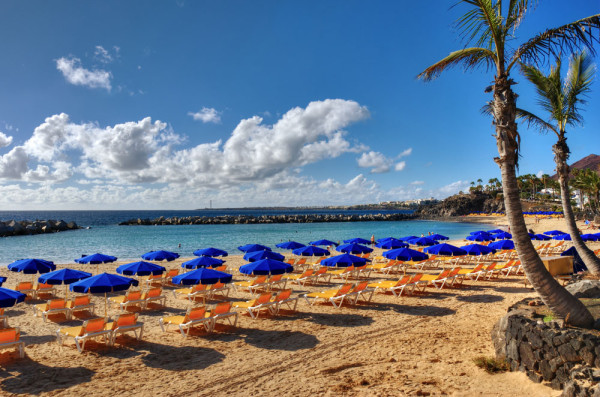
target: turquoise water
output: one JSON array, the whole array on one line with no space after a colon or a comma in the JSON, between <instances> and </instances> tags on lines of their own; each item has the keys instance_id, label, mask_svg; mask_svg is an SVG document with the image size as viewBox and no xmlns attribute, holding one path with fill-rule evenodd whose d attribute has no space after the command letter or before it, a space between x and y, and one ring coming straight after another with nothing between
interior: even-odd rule
<instances>
[{"instance_id":1,"label":"turquoise water","mask_svg":"<svg viewBox=\"0 0 600 397\"><path fill-rule=\"evenodd\" d=\"M144 253L151 250L164 249L174 251L185 257L190 257L195 249L211 246L227 250L230 254L240 254L236 247L250 243L259 243L275 248L275 244L289 240L293 240L306 244L310 241L318 239L327 239L335 241L358 237L369 239L373 233L376 239L390 236L399 237L432 233L437 233L448 236L452 239L463 238L472 231L493 229L494 225L428 221L399 221L395 222L362 222L340 223L230 225L132 226L119 226L115 224L99 224L87 229L40 235L0 238L0 264L5 265L21 258L41 258L59 263L72 263L74 259L86 254L98 252L116 256L121 260L137 259ZM68 218L64 221L77 220L72 218Z\"/></svg>"}]
</instances>

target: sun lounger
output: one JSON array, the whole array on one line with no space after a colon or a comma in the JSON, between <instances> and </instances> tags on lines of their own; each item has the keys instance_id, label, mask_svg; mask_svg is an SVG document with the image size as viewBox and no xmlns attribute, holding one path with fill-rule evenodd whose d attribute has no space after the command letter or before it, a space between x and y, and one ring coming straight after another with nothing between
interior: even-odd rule
<instances>
[{"instance_id":1,"label":"sun lounger","mask_svg":"<svg viewBox=\"0 0 600 397\"><path fill-rule=\"evenodd\" d=\"M303 286L309 281L311 280L311 276L316 272L312 269L308 269L306 270L300 274L289 275L285 275L284 278L290 281L290 282L299 284Z\"/></svg>"},{"instance_id":2,"label":"sun lounger","mask_svg":"<svg viewBox=\"0 0 600 397\"><path fill-rule=\"evenodd\" d=\"M347 267L339 269L334 270L330 270L325 273L328 277L328 281L330 281L332 277L340 278L344 280L347 280L350 275L353 274L354 270L354 266L352 265Z\"/></svg>"},{"instance_id":3,"label":"sun lounger","mask_svg":"<svg viewBox=\"0 0 600 397\"><path fill-rule=\"evenodd\" d=\"M143 307L145 309L147 308L149 303L158 302L159 305L164 306L166 305L166 296L162 294L162 287L156 287L148 290L142 293L141 299L144 300Z\"/></svg>"},{"instance_id":4,"label":"sun lounger","mask_svg":"<svg viewBox=\"0 0 600 397\"><path fill-rule=\"evenodd\" d=\"M171 282L173 277L177 276L179 273L179 269L169 269L166 274L163 275L163 284L169 284L173 285Z\"/></svg>"},{"instance_id":5,"label":"sun lounger","mask_svg":"<svg viewBox=\"0 0 600 397\"><path fill-rule=\"evenodd\" d=\"M20 333L19 328L6 328L0 330L0 349L5 349L15 347L18 349L20 358L24 358L24 342L20 342Z\"/></svg>"},{"instance_id":6,"label":"sun lounger","mask_svg":"<svg viewBox=\"0 0 600 397\"><path fill-rule=\"evenodd\" d=\"M81 311L88 310L94 315L95 304L91 302L90 295L81 295L76 297L72 300L67 303L67 307L71 310L71 314L75 312Z\"/></svg>"},{"instance_id":7,"label":"sun lounger","mask_svg":"<svg viewBox=\"0 0 600 397\"><path fill-rule=\"evenodd\" d=\"M268 292L269 291L273 290L273 288L281 289L285 289L288 280L281 275L274 275L270 277L269 278L265 284L265 288Z\"/></svg>"},{"instance_id":8,"label":"sun lounger","mask_svg":"<svg viewBox=\"0 0 600 397\"><path fill-rule=\"evenodd\" d=\"M27 295L28 298L35 298L36 294L34 287L32 282L21 282L16 286L15 290L22 293Z\"/></svg>"},{"instance_id":9,"label":"sun lounger","mask_svg":"<svg viewBox=\"0 0 600 397\"><path fill-rule=\"evenodd\" d=\"M53 295L55 292L55 288L53 285L42 283L38 283L34 288L35 292L35 296L38 297L41 295Z\"/></svg>"},{"instance_id":10,"label":"sun lounger","mask_svg":"<svg viewBox=\"0 0 600 397\"><path fill-rule=\"evenodd\" d=\"M134 291L129 291L126 295L122 296L113 297L109 298L110 302L119 306L121 310L126 310L130 306L139 306L141 309L145 303L145 299L142 298L142 292L138 290Z\"/></svg>"},{"instance_id":11,"label":"sun lounger","mask_svg":"<svg viewBox=\"0 0 600 397\"><path fill-rule=\"evenodd\" d=\"M485 278L488 273L489 272L493 271L493 270L496 266L496 262L494 262L489 265L483 269L479 270L479 271L467 274L466 275L469 279L477 281L480 278Z\"/></svg>"},{"instance_id":12,"label":"sun lounger","mask_svg":"<svg viewBox=\"0 0 600 397\"><path fill-rule=\"evenodd\" d=\"M0 308L0 323L2 324L2 328L7 328L8 326L8 319L6 315L4 313L4 308Z\"/></svg>"},{"instance_id":13,"label":"sun lounger","mask_svg":"<svg viewBox=\"0 0 600 397\"><path fill-rule=\"evenodd\" d=\"M155 275L150 275L144 280L143 280L148 287L157 286L163 286L165 281L165 279L162 274L159 274Z\"/></svg>"},{"instance_id":14,"label":"sun lounger","mask_svg":"<svg viewBox=\"0 0 600 397\"><path fill-rule=\"evenodd\" d=\"M170 316L159 319L159 323L163 332L168 330L169 325L177 325L183 337L187 337L191 328L197 325L202 325L207 332L211 332L213 325L213 319L209 317L204 306L189 309L184 316Z\"/></svg>"},{"instance_id":15,"label":"sun lounger","mask_svg":"<svg viewBox=\"0 0 600 397\"><path fill-rule=\"evenodd\" d=\"M213 269L214 270L224 272L227 270L227 265L223 264Z\"/></svg>"},{"instance_id":16,"label":"sun lounger","mask_svg":"<svg viewBox=\"0 0 600 397\"><path fill-rule=\"evenodd\" d=\"M133 332L137 340L141 340L143 333L143 323L137 322L138 314L136 313L124 313L117 316L113 322L110 322L105 325L106 330L110 331L110 344L114 345L117 335L122 334L128 332ZM139 336L137 331L139 330Z\"/></svg>"},{"instance_id":17,"label":"sun lounger","mask_svg":"<svg viewBox=\"0 0 600 397\"><path fill-rule=\"evenodd\" d=\"M368 288L368 281L363 281L358 283L346 294L345 298L349 303L353 305L357 304L360 299L363 299L367 303L371 301L375 288Z\"/></svg>"},{"instance_id":18,"label":"sun lounger","mask_svg":"<svg viewBox=\"0 0 600 397\"><path fill-rule=\"evenodd\" d=\"M93 338L102 337L108 345L110 342L110 337L111 331L105 329L106 325L106 322L104 318L96 318L85 321L82 326L62 328L56 331L57 341L61 347L63 344L63 338L70 337L74 338L78 350L81 354L85 346L86 341Z\"/></svg>"},{"instance_id":19,"label":"sun lounger","mask_svg":"<svg viewBox=\"0 0 600 397\"><path fill-rule=\"evenodd\" d=\"M322 299L330 302L337 308L341 307L344 298L347 293L352 289L353 285L350 283L346 283L336 289L332 289L320 292L316 292L305 294L304 297L310 305L314 305L318 299ZM309 298L313 298L312 304Z\"/></svg>"},{"instance_id":20,"label":"sun lounger","mask_svg":"<svg viewBox=\"0 0 600 397\"><path fill-rule=\"evenodd\" d=\"M267 275L260 275L262 276L257 276L251 280L235 282L233 283L235 290L243 290L245 289L251 292L254 292L264 286L267 280Z\"/></svg>"},{"instance_id":21,"label":"sun lounger","mask_svg":"<svg viewBox=\"0 0 600 397\"><path fill-rule=\"evenodd\" d=\"M225 319L229 321L230 325L236 327L238 318L238 313L234 311L231 311L232 306L232 302L219 302L208 314L208 318L212 319L212 329L213 331L217 322ZM235 319L232 323L232 318L233 316Z\"/></svg>"},{"instance_id":22,"label":"sun lounger","mask_svg":"<svg viewBox=\"0 0 600 397\"><path fill-rule=\"evenodd\" d=\"M243 301L233 302L233 307L246 309L252 318L258 318L261 310L268 310L271 305L272 294L269 292L265 293L262 293L258 298L247 301Z\"/></svg>"},{"instance_id":23,"label":"sun lounger","mask_svg":"<svg viewBox=\"0 0 600 397\"><path fill-rule=\"evenodd\" d=\"M374 291L382 290L386 290L391 291L394 296L401 296L406 289L406 294L410 294L414 288L414 284L408 284L413 276L411 275L406 275L399 279L395 281L391 280L387 280L374 283L368 284L368 287L374 288Z\"/></svg>"},{"instance_id":24,"label":"sun lounger","mask_svg":"<svg viewBox=\"0 0 600 397\"><path fill-rule=\"evenodd\" d=\"M291 297L292 289L286 289L281 291L275 296L271 300L271 304L269 307L273 315L277 315L280 310L282 305L287 305L288 308L293 311L296 311L296 309L299 298L298 296L294 297Z\"/></svg>"},{"instance_id":25,"label":"sun lounger","mask_svg":"<svg viewBox=\"0 0 600 397\"><path fill-rule=\"evenodd\" d=\"M198 284L187 288L180 288L173 291L173 296L177 299L178 295L185 295L185 298L191 301L195 300L197 297L201 297L205 300L210 297L210 292L208 289L208 285L202 284Z\"/></svg>"},{"instance_id":26,"label":"sun lounger","mask_svg":"<svg viewBox=\"0 0 600 397\"><path fill-rule=\"evenodd\" d=\"M330 277L327 273L328 271L328 267L322 266L311 276L307 282L310 283L317 283L319 282L321 278L326 279L327 279L327 283L328 281L329 283Z\"/></svg>"},{"instance_id":27,"label":"sun lounger","mask_svg":"<svg viewBox=\"0 0 600 397\"><path fill-rule=\"evenodd\" d=\"M380 272L384 274L388 274L392 272L398 272L401 267L405 264L401 261L395 260L389 260L388 262L372 264L367 266L369 268L373 271L378 272Z\"/></svg>"},{"instance_id":28,"label":"sun lounger","mask_svg":"<svg viewBox=\"0 0 600 397\"><path fill-rule=\"evenodd\" d=\"M34 305L34 314L37 316L40 312L45 323L49 315L60 313L64 314L67 321L71 319L71 309L67 307L67 303L68 303L66 299L53 299L46 303Z\"/></svg>"},{"instance_id":29,"label":"sun lounger","mask_svg":"<svg viewBox=\"0 0 600 397\"><path fill-rule=\"evenodd\" d=\"M428 274L422 276L420 281L418 282L417 287L423 286L421 291L424 291L425 287L430 286L434 286L439 289L443 288L444 284L448 281L448 277L451 271L450 269L445 269L440 273L436 275L432 275Z\"/></svg>"},{"instance_id":30,"label":"sun lounger","mask_svg":"<svg viewBox=\"0 0 600 397\"><path fill-rule=\"evenodd\" d=\"M229 286L223 283L220 282L210 285L208 289L209 295L209 296L212 300L217 293L222 293L226 298L228 295L230 290Z\"/></svg>"}]
</instances>

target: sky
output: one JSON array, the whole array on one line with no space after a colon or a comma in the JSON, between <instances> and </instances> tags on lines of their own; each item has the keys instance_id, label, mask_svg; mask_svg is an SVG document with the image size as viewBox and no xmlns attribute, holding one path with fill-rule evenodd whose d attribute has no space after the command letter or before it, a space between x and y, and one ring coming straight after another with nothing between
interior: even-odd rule
<instances>
[{"instance_id":1,"label":"sky","mask_svg":"<svg viewBox=\"0 0 600 397\"><path fill-rule=\"evenodd\" d=\"M416 77L421 71L450 52L465 46L454 23L466 10L450 1L423 2L330 0L309 2L280 0L246 1L25 1L0 2L0 168L0 207L6 210L192 209L210 207L283 206L347 205L432 197L440 199L468 188L471 181L501 177L493 158L497 153L491 120L479 110L492 96L483 92L493 79L493 71L451 69L427 84ZM547 0L527 15L517 34L526 39L540 32L600 12L600 3L594 0ZM573 162L592 153L600 154L600 83L595 82L584 109L585 125L568 129ZM522 149L519 174L553 174L552 137L520 126ZM513 74L520 107L541 113L532 90L518 72Z\"/></svg>"}]
</instances>

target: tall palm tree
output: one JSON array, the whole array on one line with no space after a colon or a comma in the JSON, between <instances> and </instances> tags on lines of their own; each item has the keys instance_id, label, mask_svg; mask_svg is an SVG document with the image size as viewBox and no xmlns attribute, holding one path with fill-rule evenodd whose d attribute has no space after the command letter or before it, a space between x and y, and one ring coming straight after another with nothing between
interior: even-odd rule
<instances>
[{"instance_id":1,"label":"tall palm tree","mask_svg":"<svg viewBox=\"0 0 600 397\"><path fill-rule=\"evenodd\" d=\"M548 119L546 120L526 110L518 109L518 116L543 132L553 132L557 137L557 142L553 145L554 159L559 180L564 217L575 248L590 272L594 274L600 274L600 259L586 245L580 236L571 204L571 195L569 187L569 180L570 168L567 163L570 151L566 141L566 126L574 126L582 123L581 105L585 103L584 97L589 91L594 78L595 66L590 56L585 52L572 55L570 61L566 79L563 81L561 74L561 58L556 58L556 66L552 67L548 75L533 65L520 65L525 76L536 88L538 102L544 111L548 113Z\"/></svg>"},{"instance_id":2,"label":"tall palm tree","mask_svg":"<svg viewBox=\"0 0 600 397\"><path fill-rule=\"evenodd\" d=\"M546 270L529 237L522 211L515 172L518 165L520 141L516 120L516 96L511 87L515 83L510 77L510 71L521 62L539 64L544 62L548 54L555 55L565 51L569 52L584 47L593 53L593 45L600 41L600 14L585 18L557 28L549 29L519 45L514 39L516 32L527 11L534 7L538 1L518 0L461 0L457 3L469 8L457 23L468 43L474 43L475 47L465 48L452 52L448 56L425 69L418 77L430 81L452 66L462 66L468 69L485 67L495 69L494 85L485 90L493 92L493 114L496 141L499 157L494 159L501 170L506 213L517 251L527 277L544 302L557 316L568 317L570 323L578 326L589 327L593 325L593 318L585 306L565 290Z\"/></svg>"},{"instance_id":3,"label":"tall palm tree","mask_svg":"<svg viewBox=\"0 0 600 397\"><path fill-rule=\"evenodd\" d=\"M573 187L579 190L587 195L590 209L596 214L599 214L600 204L600 176L598 172L591 169L585 169L581 170L573 170L573 179L570 180Z\"/></svg>"}]
</instances>

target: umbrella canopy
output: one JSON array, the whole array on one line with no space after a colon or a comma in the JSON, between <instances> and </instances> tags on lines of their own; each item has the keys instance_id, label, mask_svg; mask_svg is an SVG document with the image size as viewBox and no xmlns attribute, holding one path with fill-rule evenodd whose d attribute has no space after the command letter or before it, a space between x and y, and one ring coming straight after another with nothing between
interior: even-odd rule
<instances>
[{"instance_id":1,"label":"umbrella canopy","mask_svg":"<svg viewBox=\"0 0 600 397\"><path fill-rule=\"evenodd\" d=\"M47 273L57 269L53 262L40 259L22 259L14 262L8 265L8 270L15 272L21 272L25 274Z\"/></svg>"},{"instance_id":2,"label":"umbrella canopy","mask_svg":"<svg viewBox=\"0 0 600 397\"><path fill-rule=\"evenodd\" d=\"M121 291L129 289L132 286L138 286L138 281L130 278L114 274L102 273L95 276L80 280L70 285L70 290L74 292L83 293L103 293Z\"/></svg>"},{"instance_id":3,"label":"umbrella canopy","mask_svg":"<svg viewBox=\"0 0 600 397\"><path fill-rule=\"evenodd\" d=\"M437 234L433 234L426 237L433 239L434 240L449 240L449 237L443 235Z\"/></svg>"},{"instance_id":4,"label":"umbrella canopy","mask_svg":"<svg viewBox=\"0 0 600 397\"><path fill-rule=\"evenodd\" d=\"M488 230L487 233L494 234L505 232L504 230L500 229L494 229L492 230Z\"/></svg>"},{"instance_id":5,"label":"umbrella canopy","mask_svg":"<svg viewBox=\"0 0 600 397\"><path fill-rule=\"evenodd\" d=\"M442 243L425 248L424 251L429 254L441 255L446 256L460 256L468 254L465 250L450 244Z\"/></svg>"},{"instance_id":6,"label":"umbrella canopy","mask_svg":"<svg viewBox=\"0 0 600 397\"><path fill-rule=\"evenodd\" d=\"M545 241L552 239L553 238L544 234L535 234L533 237L534 240Z\"/></svg>"},{"instance_id":7,"label":"umbrella canopy","mask_svg":"<svg viewBox=\"0 0 600 397\"><path fill-rule=\"evenodd\" d=\"M346 253L344 254L335 256L325 259L321 261L320 265L324 266L328 266L335 267L333 266L342 267L348 267L352 265L357 265L361 266L365 264L368 260L351 254Z\"/></svg>"},{"instance_id":8,"label":"umbrella canopy","mask_svg":"<svg viewBox=\"0 0 600 397\"><path fill-rule=\"evenodd\" d=\"M129 276L135 275L139 276L158 275L163 273L167 270L163 267L152 263L141 261L131 263L122 265L116 268L116 273L123 274Z\"/></svg>"},{"instance_id":9,"label":"umbrella canopy","mask_svg":"<svg viewBox=\"0 0 600 397\"><path fill-rule=\"evenodd\" d=\"M430 257L425 253L407 248L399 248L401 249L396 249L384 252L382 255L388 259L400 260L405 261L419 261L424 260Z\"/></svg>"},{"instance_id":10,"label":"umbrella canopy","mask_svg":"<svg viewBox=\"0 0 600 397\"><path fill-rule=\"evenodd\" d=\"M469 233L469 235L474 235L484 233L490 234L492 232L488 232L481 230L477 231L474 231Z\"/></svg>"},{"instance_id":11,"label":"umbrella canopy","mask_svg":"<svg viewBox=\"0 0 600 397\"><path fill-rule=\"evenodd\" d=\"M146 253L142 255L142 259L156 261L161 261L165 260L168 261L172 261L180 257L181 256L177 253L173 252L164 250L160 250L156 251L151 251Z\"/></svg>"},{"instance_id":12,"label":"umbrella canopy","mask_svg":"<svg viewBox=\"0 0 600 397\"><path fill-rule=\"evenodd\" d=\"M565 240L570 241L572 240L570 234L565 233L565 234L558 235L554 235L552 238L552 239L557 240Z\"/></svg>"},{"instance_id":13,"label":"umbrella canopy","mask_svg":"<svg viewBox=\"0 0 600 397\"><path fill-rule=\"evenodd\" d=\"M488 247L498 250L511 250L515 248L514 243L512 240L500 240L489 244Z\"/></svg>"},{"instance_id":14,"label":"umbrella canopy","mask_svg":"<svg viewBox=\"0 0 600 397\"><path fill-rule=\"evenodd\" d=\"M293 267L286 263L279 261L271 259L263 259L241 266L239 269L240 272L245 274L262 275L276 275L285 273L289 273L293 271Z\"/></svg>"},{"instance_id":15,"label":"umbrella canopy","mask_svg":"<svg viewBox=\"0 0 600 397\"><path fill-rule=\"evenodd\" d=\"M317 246L335 246L339 245L335 242L330 240L322 239L320 240L318 240L309 242L310 245Z\"/></svg>"},{"instance_id":16,"label":"umbrella canopy","mask_svg":"<svg viewBox=\"0 0 600 397\"><path fill-rule=\"evenodd\" d=\"M316 246L311 245L305 247L299 248L292 251L294 255L305 256L327 256L331 253L327 250Z\"/></svg>"},{"instance_id":17,"label":"umbrella canopy","mask_svg":"<svg viewBox=\"0 0 600 397\"><path fill-rule=\"evenodd\" d=\"M565 232L558 230L552 230L550 231L544 232L543 234L551 236L558 235L566 234L565 233Z\"/></svg>"},{"instance_id":18,"label":"umbrella canopy","mask_svg":"<svg viewBox=\"0 0 600 397\"><path fill-rule=\"evenodd\" d=\"M305 247L307 245L297 242L293 241L289 241L287 242L281 243L276 245L276 247L284 249L293 250L299 248Z\"/></svg>"},{"instance_id":19,"label":"umbrella canopy","mask_svg":"<svg viewBox=\"0 0 600 397\"><path fill-rule=\"evenodd\" d=\"M113 262L117 260L117 257L98 253L90 255L85 255L80 258L73 260L77 263L84 264L96 264L109 263Z\"/></svg>"},{"instance_id":20,"label":"umbrella canopy","mask_svg":"<svg viewBox=\"0 0 600 397\"><path fill-rule=\"evenodd\" d=\"M249 244L242 246L238 247L239 250L243 252L250 252L268 250L266 251L271 251L273 250L269 247L263 245L257 244Z\"/></svg>"},{"instance_id":21,"label":"umbrella canopy","mask_svg":"<svg viewBox=\"0 0 600 397\"><path fill-rule=\"evenodd\" d=\"M349 244L353 244L351 243L358 244L370 244L371 242L372 241L361 238L351 238L353 239L343 240L344 243Z\"/></svg>"},{"instance_id":22,"label":"umbrella canopy","mask_svg":"<svg viewBox=\"0 0 600 397\"><path fill-rule=\"evenodd\" d=\"M472 241L491 241L495 240L495 236L488 234L490 233L483 232L485 233L474 234L467 236L466 239Z\"/></svg>"},{"instance_id":23,"label":"umbrella canopy","mask_svg":"<svg viewBox=\"0 0 600 397\"><path fill-rule=\"evenodd\" d=\"M365 253L369 253L373 251L373 249L359 244L351 243L347 243L349 244L343 244L337 247L336 250L340 252L356 254Z\"/></svg>"},{"instance_id":24,"label":"umbrella canopy","mask_svg":"<svg viewBox=\"0 0 600 397\"><path fill-rule=\"evenodd\" d=\"M10 289L0 288L0 308L12 307L16 304L25 300L26 295L17 291Z\"/></svg>"},{"instance_id":25,"label":"umbrella canopy","mask_svg":"<svg viewBox=\"0 0 600 397\"><path fill-rule=\"evenodd\" d=\"M200 256L200 257L181 263L181 267L188 269L194 269L208 267L217 267L223 264L225 262L220 259L207 256Z\"/></svg>"},{"instance_id":26,"label":"umbrella canopy","mask_svg":"<svg viewBox=\"0 0 600 397\"><path fill-rule=\"evenodd\" d=\"M386 238L381 238L375 241L378 243L381 243L389 240L392 239L399 240L393 237L384 237Z\"/></svg>"},{"instance_id":27,"label":"umbrella canopy","mask_svg":"<svg viewBox=\"0 0 600 397\"><path fill-rule=\"evenodd\" d=\"M600 236L597 234L582 234L581 237L583 240L584 241L598 241L600 240Z\"/></svg>"},{"instance_id":28,"label":"umbrella canopy","mask_svg":"<svg viewBox=\"0 0 600 397\"><path fill-rule=\"evenodd\" d=\"M194 251L193 254L197 256L203 256L214 257L221 256L225 257L229 255L228 254L227 252L223 250L211 247L208 248L200 249Z\"/></svg>"},{"instance_id":29,"label":"umbrella canopy","mask_svg":"<svg viewBox=\"0 0 600 397\"><path fill-rule=\"evenodd\" d=\"M173 277L172 282L174 284L188 285L205 284L215 284L218 282L224 283L228 283L232 281L232 275L224 272L217 271L213 269L205 268L199 268Z\"/></svg>"},{"instance_id":30,"label":"umbrella canopy","mask_svg":"<svg viewBox=\"0 0 600 397\"><path fill-rule=\"evenodd\" d=\"M512 239L512 234L511 234L507 232L503 232L495 234L492 236L497 239Z\"/></svg>"},{"instance_id":31,"label":"umbrella canopy","mask_svg":"<svg viewBox=\"0 0 600 397\"><path fill-rule=\"evenodd\" d=\"M388 240L382 241L376 244L376 247L391 250L389 249L403 248L407 247L410 245L400 240L393 238L389 238Z\"/></svg>"},{"instance_id":32,"label":"umbrella canopy","mask_svg":"<svg viewBox=\"0 0 600 397\"><path fill-rule=\"evenodd\" d=\"M7 277L0 277L0 286L2 286L2 285L7 279Z\"/></svg>"},{"instance_id":33,"label":"umbrella canopy","mask_svg":"<svg viewBox=\"0 0 600 397\"><path fill-rule=\"evenodd\" d=\"M249 252L244 255L243 259L249 262L253 262L264 259L273 259L279 261L285 260L284 255L275 252L269 251L252 251L254 252Z\"/></svg>"},{"instance_id":34,"label":"umbrella canopy","mask_svg":"<svg viewBox=\"0 0 600 397\"><path fill-rule=\"evenodd\" d=\"M477 244L472 244L461 247L461 248L466 251L467 255L475 255L473 256L485 255L496 252L496 249L491 248L488 246Z\"/></svg>"},{"instance_id":35,"label":"umbrella canopy","mask_svg":"<svg viewBox=\"0 0 600 397\"><path fill-rule=\"evenodd\" d=\"M419 237L421 238L411 239L413 240L408 240L408 243L412 245L423 246L432 246L438 244L438 242L430 238L426 237Z\"/></svg>"},{"instance_id":36,"label":"umbrella canopy","mask_svg":"<svg viewBox=\"0 0 600 397\"><path fill-rule=\"evenodd\" d=\"M399 238L399 240L401 240L407 242L410 240L416 239L420 237L409 235L411 236L407 236Z\"/></svg>"},{"instance_id":37,"label":"umbrella canopy","mask_svg":"<svg viewBox=\"0 0 600 397\"><path fill-rule=\"evenodd\" d=\"M92 274L87 272L71 269L66 268L47 273L43 275L38 278L38 282L52 285L69 284L92 276Z\"/></svg>"}]
</instances>

